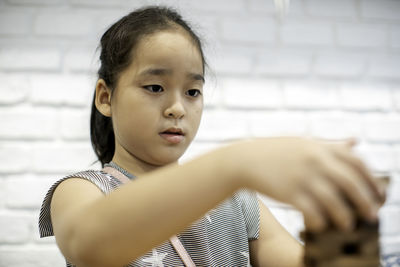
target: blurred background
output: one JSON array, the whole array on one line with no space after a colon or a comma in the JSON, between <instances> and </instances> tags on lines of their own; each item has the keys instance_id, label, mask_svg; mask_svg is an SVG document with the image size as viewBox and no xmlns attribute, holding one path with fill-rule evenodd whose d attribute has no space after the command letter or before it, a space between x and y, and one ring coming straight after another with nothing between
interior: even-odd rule
<instances>
[{"instance_id":1,"label":"blurred background","mask_svg":"<svg viewBox=\"0 0 400 267\"><path fill-rule=\"evenodd\" d=\"M200 1L92 0L0 0L0 266L63 266L64 261L52 238L39 239L37 223L40 204L47 190L54 181L69 173L86 169L99 169L89 139L89 110L92 99L98 65L98 53L96 49L100 37L109 25L131 10L146 4L163 4L175 7L188 19L203 38L209 66L205 91L206 105L203 120L196 140L182 159L187 160L234 139L264 136L291 135L311 136L332 139L355 137L360 141L356 151L374 172L388 172L392 178L387 202L380 212L382 254L400 252L400 0L291 0L287 15L278 16L273 0L204 0ZM265 202L285 227L296 237L303 228L302 216L290 207L265 198Z\"/></svg>"}]
</instances>

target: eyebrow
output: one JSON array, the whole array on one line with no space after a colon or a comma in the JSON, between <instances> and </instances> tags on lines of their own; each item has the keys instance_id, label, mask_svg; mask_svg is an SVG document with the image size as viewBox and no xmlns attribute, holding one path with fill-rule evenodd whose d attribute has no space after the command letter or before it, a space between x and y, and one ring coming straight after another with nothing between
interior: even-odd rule
<instances>
[{"instance_id":1,"label":"eyebrow","mask_svg":"<svg viewBox=\"0 0 400 267\"><path fill-rule=\"evenodd\" d=\"M140 72L139 76L161 76L170 75L174 72L170 69L158 68L150 68ZM201 81L204 83L205 83L205 79L203 75L196 73L188 73L187 76L191 79L197 81Z\"/></svg>"}]
</instances>

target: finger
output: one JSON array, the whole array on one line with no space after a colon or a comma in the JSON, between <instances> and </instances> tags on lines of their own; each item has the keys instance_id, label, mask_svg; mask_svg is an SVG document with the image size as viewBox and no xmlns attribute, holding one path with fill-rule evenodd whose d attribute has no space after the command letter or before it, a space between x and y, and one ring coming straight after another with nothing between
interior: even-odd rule
<instances>
[{"instance_id":1,"label":"finger","mask_svg":"<svg viewBox=\"0 0 400 267\"><path fill-rule=\"evenodd\" d=\"M336 189L336 185L325 179L315 179L312 185L308 189L323 210L326 215L333 224L342 230L348 230L352 229L354 219L352 214L353 212L349 204L344 201L342 196L340 192Z\"/></svg>"},{"instance_id":2,"label":"finger","mask_svg":"<svg viewBox=\"0 0 400 267\"><path fill-rule=\"evenodd\" d=\"M293 204L297 209L301 211L304 217L304 222L307 229L314 232L318 232L323 230L326 226L325 216L322 213L320 209L314 200L310 198L310 196L305 193L301 193L296 197L294 199Z\"/></svg>"},{"instance_id":3,"label":"finger","mask_svg":"<svg viewBox=\"0 0 400 267\"><path fill-rule=\"evenodd\" d=\"M361 176L354 168L350 167L348 163L341 161L339 161L333 157L330 159L322 160L322 174L326 175L331 181L337 185L339 189L343 192L346 197L355 207L360 213L360 215L370 220L376 220L377 214L377 206L374 198L371 193L371 191Z\"/></svg>"},{"instance_id":4,"label":"finger","mask_svg":"<svg viewBox=\"0 0 400 267\"><path fill-rule=\"evenodd\" d=\"M356 138L352 137L351 138L345 139L345 144L347 147L352 148L357 145L358 141Z\"/></svg>"},{"instance_id":5,"label":"finger","mask_svg":"<svg viewBox=\"0 0 400 267\"><path fill-rule=\"evenodd\" d=\"M383 204L386 200L386 191L390 182L390 176L387 174L381 175L383 174L375 174L375 181L379 189L380 194L382 197L380 200L380 204L383 205Z\"/></svg>"},{"instance_id":6,"label":"finger","mask_svg":"<svg viewBox=\"0 0 400 267\"><path fill-rule=\"evenodd\" d=\"M333 147L332 149L335 156L341 160L345 162L350 164L361 176L362 178L367 184L372 194L376 199L377 202L382 202L382 199L384 199L384 194L382 194L382 191L379 186L372 174L367 167L362 161L359 157L356 156L352 153L345 149L341 149L340 147Z\"/></svg>"}]
</instances>

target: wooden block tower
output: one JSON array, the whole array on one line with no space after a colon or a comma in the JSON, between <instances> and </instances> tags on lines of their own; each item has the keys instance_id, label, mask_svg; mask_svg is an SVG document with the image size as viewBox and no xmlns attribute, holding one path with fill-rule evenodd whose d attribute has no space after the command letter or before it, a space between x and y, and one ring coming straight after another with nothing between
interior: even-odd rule
<instances>
[{"instance_id":1,"label":"wooden block tower","mask_svg":"<svg viewBox=\"0 0 400 267\"><path fill-rule=\"evenodd\" d=\"M304 266L309 267L380 267L379 236L379 223L370 223L358 217L354 230L350 232L342 231L331 227L322 232L316 233L306 230L300 234L305 244ZM389 181L389 176L378 178L379 185L386 189ZM381 201L383 205L384 200Z\"/></svg>"}]
</instances>

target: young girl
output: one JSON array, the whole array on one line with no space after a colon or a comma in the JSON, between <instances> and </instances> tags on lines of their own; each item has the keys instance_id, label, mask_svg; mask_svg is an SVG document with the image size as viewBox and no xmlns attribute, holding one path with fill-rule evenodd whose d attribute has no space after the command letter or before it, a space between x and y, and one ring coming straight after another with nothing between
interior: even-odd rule
<instances>
[{"instance_id":1,"label":"young girl","mask_svg":"<svg viewBox=\"0 0 400 267\"><path fill-rule=\"evenodd\" d=\"M94 149L102 165L132 180L122 186L121 178L104 171L86 171L67 176L54 184L46 196L42 206L39 223L41 237L55 235L57 243L69 266L182 266L183 262L168 239L175 234L197 266L302 266L302 247L277 222L266 207L260 204L252 189L293 205L304 213L306 227L316 232L331 223L344 230L352 228L353 220L352 207L369 220L376 220L379 193L370 173L361 161L351 153L352 140L341 144L326 144L308 139L292 137L270 138L238 142L221 148L181 165L176 163L196 135L202 114L204 74L206 65L200 40L180 15L171 9L160 7L147 7L128 14L109 28L101 38L101 64L92 107L91 136Z\"/></svg>"}]
</instances>

